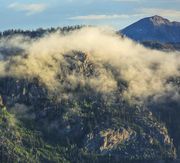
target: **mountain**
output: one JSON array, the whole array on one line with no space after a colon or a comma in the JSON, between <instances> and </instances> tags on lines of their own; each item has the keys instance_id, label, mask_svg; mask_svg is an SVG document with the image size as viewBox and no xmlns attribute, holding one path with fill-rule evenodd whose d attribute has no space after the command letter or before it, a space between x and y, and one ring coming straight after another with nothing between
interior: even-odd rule
<instances>
[{"instance_id":1,"label":"mountain","mask_svg":"<svg viewBox=\"0 0 180 163\"><path fill-rule=\"evenodd\" d=\"M49 97L46 89L37 78L31 81L24 79L20 79L9 77L0 77L0 83L0 144L1 153L0 158L3 162L15 162L20 159L23 162L86 162L111 162L119 162L121 160L129 161L130 160L152 160L171 159L176 158L176 149L164 123L168 120L169 128L172 127L172 123L179 123L179 118L176 119L173 115L175 109L178 110L178 106L171 110L171 115L166 110L167 115L163 115L164 121L160 119L156 118L156 113L162 109L168 108L166 103L156 112L156 109L151 111L151 108L158 108L159 104L154 104L149 108L139 105L130 105L121 95L121 91L127 87L123 81L119 81L119 92L117 92L120 96L114 96L114 100L107 101L102 94L95 92L89 88L82 88L80 87L73 91L68 88L64 91L71 91L74 96L72 99L63 100L59 101L55 100L55 96ZM66 75L76 71L79 76L83 74L88 79L96 73L98 73L96 66L86 57L87 55L76 51L72 56L64 55L65 59L70 65L63 68L64 74L63 81L67 80ZM178 143L179 130L177 130L173 136L175 142ZM172 128L172 132L177 129ZM59 82L62 82L59 78Z\"/></svg>"},{"instance_id":2,"label":"mountain","mask_svg":"<svg viewBox=\"0 0 180 163\"><path fill-rule=\"evenodd\" d=\"M98 33L96 28L89 29L69 28L55 29L56 34L53 33L54 29L44 31L40 30L34 31L11 31L3 32L0 41L0 163L22 162L35 163L107 163L111 162L116 163L142 163L149 162L153 163L162 162L172 163L174 159L180 158L180 91L180 81L179 66L177 73L170 73L171 69L176 72L175 60L180 61L177 56L174 60L172 55L168 56L169 61L166 61L166 55L162 55L161 62L152 51L134 46L131 52L132 46L126 44L123 39L119 41L119 35L115 36ZM146 52L153 61L149 61L143 56ZM118 51L114 50L114 45L122 45ZM24 37L21 39L14 36L21 33ZM112 37L119 43L113 45ZM165 90L157 87L168 87ZM113 50L106 50L107 45L110 48ZM123 55L123 47L127 49ZM45 33L52 34L43 37ZM143 55L135 55L140 53L140 51ZM90 49L86 51L87 46ZM167 70L168 75L165 75Z\"/></svg>"},{"instance_id":3,"label":"mountain","mask_svg":"<svg viewBox=\"0 0 180 163\"><path fill-rule=\"evenodd\" d=\"M136 41L142 42L145 41L154 41L163 43L167 43L171 42L172 43L176 43L180 42L180 22L172 22L162 17L155 15L155 16L142 19L137 22L136 22L120 31L122 33L128 37Z\"/></svg>"}]
</instances>

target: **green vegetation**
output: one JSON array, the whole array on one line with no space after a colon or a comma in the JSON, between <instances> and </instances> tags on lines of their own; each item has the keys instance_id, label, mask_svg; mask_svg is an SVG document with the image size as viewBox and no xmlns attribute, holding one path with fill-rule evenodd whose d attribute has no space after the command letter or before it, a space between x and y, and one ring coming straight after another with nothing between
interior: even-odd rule
<instances>
[{"instance_id":1,"label":"green vegetation","mask_svg":"<svg viewBox=\"0 0 180 163\"><path fill-rule=\"evenodd\" d=\"M55 162L68 162L63 155L66 151L66 149L61 147L57 145L48 144L43 138L40 132L29 130L23 126L20 122L16 121L15 117L9 113L6 109L6 107L2 107L0 110L0 157L2 162Z\"/></svg>"}]
</instances>

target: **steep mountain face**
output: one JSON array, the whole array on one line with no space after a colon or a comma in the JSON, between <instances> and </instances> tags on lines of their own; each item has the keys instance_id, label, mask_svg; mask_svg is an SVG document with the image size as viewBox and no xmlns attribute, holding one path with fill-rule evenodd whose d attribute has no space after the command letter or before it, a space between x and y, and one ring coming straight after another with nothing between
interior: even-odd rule
<instances>
[{"instance_id":1,"label":"steep mountain face","mask_svg":"<svg viewBox=\"0 0 180 163\"><path fill-rule=\"evenodd\" d=\"M172 43L176 43L180 42L180 22L171 22L167 19L163 18L159 16L152 16L154 17L150 17L142 19L139 21L127 27L120 31L121 32L128 37L132 39L140 42L147 41L153 41L165 43L172 42Z\"/></svg>"}]
</instances>

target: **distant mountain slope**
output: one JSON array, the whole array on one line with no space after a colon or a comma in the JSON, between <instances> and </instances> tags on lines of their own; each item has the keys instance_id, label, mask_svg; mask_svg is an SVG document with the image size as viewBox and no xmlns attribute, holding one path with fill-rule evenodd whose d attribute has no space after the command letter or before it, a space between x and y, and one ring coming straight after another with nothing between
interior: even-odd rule
<instances>
[{"instance_id":1,"label":"distant mountain slope","mask_svg":"<svg viewBox=\"0 0 180 163\"><path fill-rule=\"evenodd\" d=\"M133 39L134 40L142 42L143 41L157 41L163 43L171 42L174 43L180 42L180 22L170 22L169 20L156 15L156 16L144 18L133 24L127 27L120 31L122 33L128 37Z\"/></svg>"}]
</instances>

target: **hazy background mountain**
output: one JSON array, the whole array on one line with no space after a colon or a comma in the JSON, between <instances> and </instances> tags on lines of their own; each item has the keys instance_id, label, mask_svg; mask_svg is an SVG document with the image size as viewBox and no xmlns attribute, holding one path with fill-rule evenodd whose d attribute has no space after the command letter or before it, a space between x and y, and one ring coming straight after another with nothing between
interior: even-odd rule
<instances>
[{"instance_id":1,"label":"hazy background mountain","mask_svg":"<svg viewBox=\"0 0 180 163\"><path fill-rule=\"evenodd\" d=\"M142 19L123 29L121 32L128 37L133 39L134 40L142 42L145 41L152 41L164 43L176 43L180 42L180 22L170 22L169 20L159 16L155 15L155 16Z\"/></svg>"},{"instance_id":2,"label":"hazy background mountain","mask_svg":"<svg viewBox=\"0 0 180 163\"><path fill-rule=\"evenodd\" d=\"M121 30L120 31L121 34L134 40L135 41L140 43L149 48L154 49L166 51L179 51L180 49L180 23L175 21L173 22L171 22L167 19L156 15L154 16L145 18L138 21Z\"/></svg>"}]
</instances>

